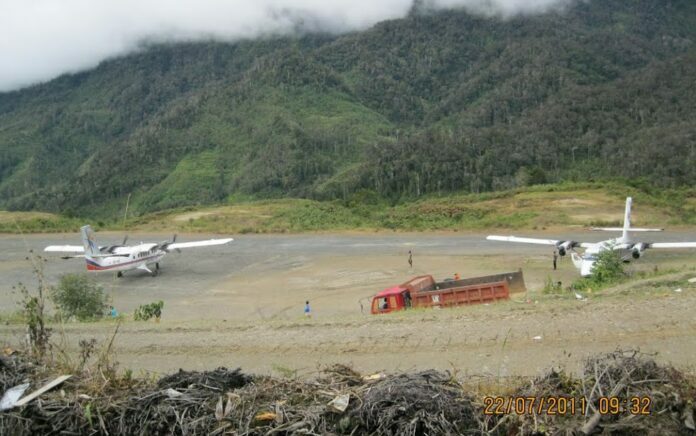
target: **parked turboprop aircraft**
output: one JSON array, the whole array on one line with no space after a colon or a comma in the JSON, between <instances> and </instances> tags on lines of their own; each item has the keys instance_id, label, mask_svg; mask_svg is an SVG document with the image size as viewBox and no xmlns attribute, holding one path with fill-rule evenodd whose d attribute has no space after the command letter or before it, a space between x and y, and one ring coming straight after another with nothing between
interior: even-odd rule
<instances>
[{"instance_id":1,"label":"parked turboprop aircraft","mask_svg":"<svg viewBox=\"0 0 696 436\"><path fill-rule=\"evenodd\" d=\"M93 232L88 224L81 228L83 246L64 245L60 246L48 246L43 250L47 252L85 253L80 255L63 256L64 259L75 258L85 258L87 270L92 271L117 271L120 278L124 271L139 269L156 276L159 269L159 261L171 250L179 251L183 248L200 247L226 244L234 240L229 238L177 243L175 235L172 241L164 241L160 243L142 243L131 246L125 246L126 239L125 237L122 245L98 246ZM152 264L156 265L154 272L147 267Z\"/></svg>"},{"instance_id":2,"label":"parked turboprop aircraft","mask_svg":"<svg viewBox=\"0 0 696 436\"><path fill-rule=\"evenodd\" d=\"M555 246L561 256L565 256L570 251L574 265L579 269L582 276L590 276L598 254L603 250L619 250L622 261L628 262L633 259L639 259L647 248L696 248L696 242L669 242L663 243L637 242L633 240L631 232L658 232L664 229L650 229L632 228L630 223L632 199L628 196L626 203L624 222L622 228L593 228L593 230L606 231L622 231L622 237L594 243L571 241L528 238L509 236L498 236L492 235L487 237L487 240L547 245ZM577 246L586 249L582 255L575 252Z\"/></svg>"}]
</instances>

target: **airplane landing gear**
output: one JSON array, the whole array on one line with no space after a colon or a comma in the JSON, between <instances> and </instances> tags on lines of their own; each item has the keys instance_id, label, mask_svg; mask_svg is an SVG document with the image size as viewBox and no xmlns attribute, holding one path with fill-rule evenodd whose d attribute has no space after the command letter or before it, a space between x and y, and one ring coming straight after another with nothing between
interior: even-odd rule
<instances>
[{"instance_id":1,"label":"airplane landing gear","mask_svg":"<svg viewBox=\"0 0 696 436\"><path fill-rule=\"evenodd\" d=\"M116 276L118 277L116 278L121 278L123 275L122 271L118 271Z\"/></svg>"},{"instance_id":2,"label":"airplane landing gear","mask_svg":"<svg viewBox=\"0 0 696 436\"><path fill-rule=\"evenodd\" d=\"M157 263L155 263L156 270L159 270L160 268L158 261Z\"/></svg>"}]
</instances>

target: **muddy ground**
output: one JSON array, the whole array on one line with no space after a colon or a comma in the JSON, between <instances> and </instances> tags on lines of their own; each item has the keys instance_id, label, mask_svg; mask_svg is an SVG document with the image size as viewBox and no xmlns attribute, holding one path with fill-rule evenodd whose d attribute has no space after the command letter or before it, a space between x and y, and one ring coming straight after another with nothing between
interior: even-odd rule
<instances>
[{"instance_id":1,"label":"muddy ground","mask_svg":"<svg viewBox=\"0 0 696 436\"><path fill-rule=\"evenodd\" d=\"M620 347L639 347L642 351L659 353L658 359L685 368L696 361L696 286L685 281L683 272L667 277L683 289L675 293L676 286L644 286L639 290L628 289L605 296L587 295L588 301L575 300L574 296L548 297L536 293L548 277L567 284L577 277L569 258L561 260L559 271L552 272L550 251L544 247L510 246L484 241L485 235L461 234L382 234L241 236L228 246L169 255L164 261L161 276L153 278L136 271L119 280L109 274L98 277L117 309L127 314L140 304L162 299L166 302L161 323L124 321L116 341L116 352L123 367L165 373L179 368L208 369L221 365L240 366L254 373L312 373L320 364L340 362L352 365L362 372L429 368L454 369L463 373L504 376L533 375L552 364L577 364L583 356ZM513 295L513 301L494 305L377 316L368 315L368 297L379 290L425 272L441 279L459 273L464 277L523 268L530 293ZM0 293L1 312L8 313L16 308L10 286L19 281L32 283L24 255L29 248L38 251L46 244L78 243L75 235L33 235L26 237L0 236ZM631 269L690 269L696 258L693 253L652 252ZM65 325L64 329L69 349L82 337L106 338L115 326L113 321ZM83 271L81 262L50 258L46 265L47 278L54 283L63 271ZM2 343L17 343L23 334L19 325L0 326ZM665 240L693 240L691 231L660 235ZM167 239L167 235L131 235L131 241ZM306 298L311 302L314 317L305 320L301 312ZM121 239L117 234L99 235L106 243ZM595 240L602 234L577 234L578 239ZM414 267L407 264L408 250L414 252ZM179 235L181 241L199 238L193 235Z\"/></svg>"}]
</instances>

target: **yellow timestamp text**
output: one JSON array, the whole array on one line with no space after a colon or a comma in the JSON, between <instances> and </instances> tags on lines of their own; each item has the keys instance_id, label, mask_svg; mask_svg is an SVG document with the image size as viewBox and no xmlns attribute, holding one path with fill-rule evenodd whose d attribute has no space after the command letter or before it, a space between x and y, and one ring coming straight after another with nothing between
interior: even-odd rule
<instances>
[{"instance_id":1,"label":"yellow timestamp text","mask_svg":"<svg viewBox=\"0 0 696 436\"><path fill-rule=\"evenodd\" d=\"M646 396L625 398L613 397L599 397L591 406L585 397L547 396L485 396L484 401L484 415L507 415L511 414L522 415L542 414L551 415L587 415L589 407L592 413L597 412L603 415L618 415L627 413L633 415L649 415L651 411L652 399Z\"/></svg>"}]
</instances>

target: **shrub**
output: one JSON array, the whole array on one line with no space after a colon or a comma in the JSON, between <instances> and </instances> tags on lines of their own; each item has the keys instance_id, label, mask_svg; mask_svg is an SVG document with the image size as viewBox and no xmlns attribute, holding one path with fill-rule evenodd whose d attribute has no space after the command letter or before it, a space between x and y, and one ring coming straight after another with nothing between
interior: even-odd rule
<instances>
[{"instance_id":1,"label":"shrub","mask_svg":"<svg viewBox=\"0 0 696 436\"><path fill-rule=\"evenodd\" d=\"M24 284L20 283L12 289L18 290L23 299L18 302L21 308L20 314L27 327L27 334L28 344L35 356L40 359L44 358L50 345L49 341L51 334L51 329L46 327L46 315L44 309L44 296L50 289L46 282L43 272L43 264L45 260L41 257L32 255L28 258L31 262L33 272L38 281L38 287L35 293L29 290Z\"/></svg>"},{"instance_id":2,"label":"shrub","mask_svg":"<svg viewBox=\"0 0 696 436\"><path fill-rule=\"evenodd\" d=\"M624 265L618 252L614 250L606 250L599 253L593 268L591 277L597 284L604 285L614 283L625 276Z\"/></svg>"},{"instance_id":3,"label":"shrub","mask_svg":"<svg viewBox=\"0 0 696 436\"><path fill-rule=\"evenodd\" d=\"M578 280L573 283L572 288L578 290L599 289L616 283L626 276L623 263L618 252L614 250L605 250L598 253L591 275Z\"/></svg>"},{"instance_id":4,"label":"shrub","mask_svg":"<svg viewBox=\"0 0 696 436\"><path fill-rule=\"evenodd\" d=\"M59 284L53 291L52 298L62 315L67 318L74 317L79 321L83 321L96 318L101 318L104 314L107 307L106 297L101 286L98 285L94 279L84 274L66 274L61 277Z\"/></svg>"},{"instance_id":5,"label":"shrub","mask_svg":"<svg viewBox=\"0 0 696 436\"><path fill-rule=\"evenodd\" d=\"M563 291L561 282L556 282L549 276L547 276L544 287L542 290L543 295L544 294L559 294Z\"/></svg>"},{"instance_id":6,"label":"shrub","mask_svg":"<svg viewBox=\"0 0 696 436\"><path fill-rule=\"evenodd\" d=\"M148 304L142 305L137 308L134 313L134 320L139 321L146 321L154 317L158 319L161 317L161 311L163 307L163 301L159 301Z\"/></svg>"}]
</instances>

